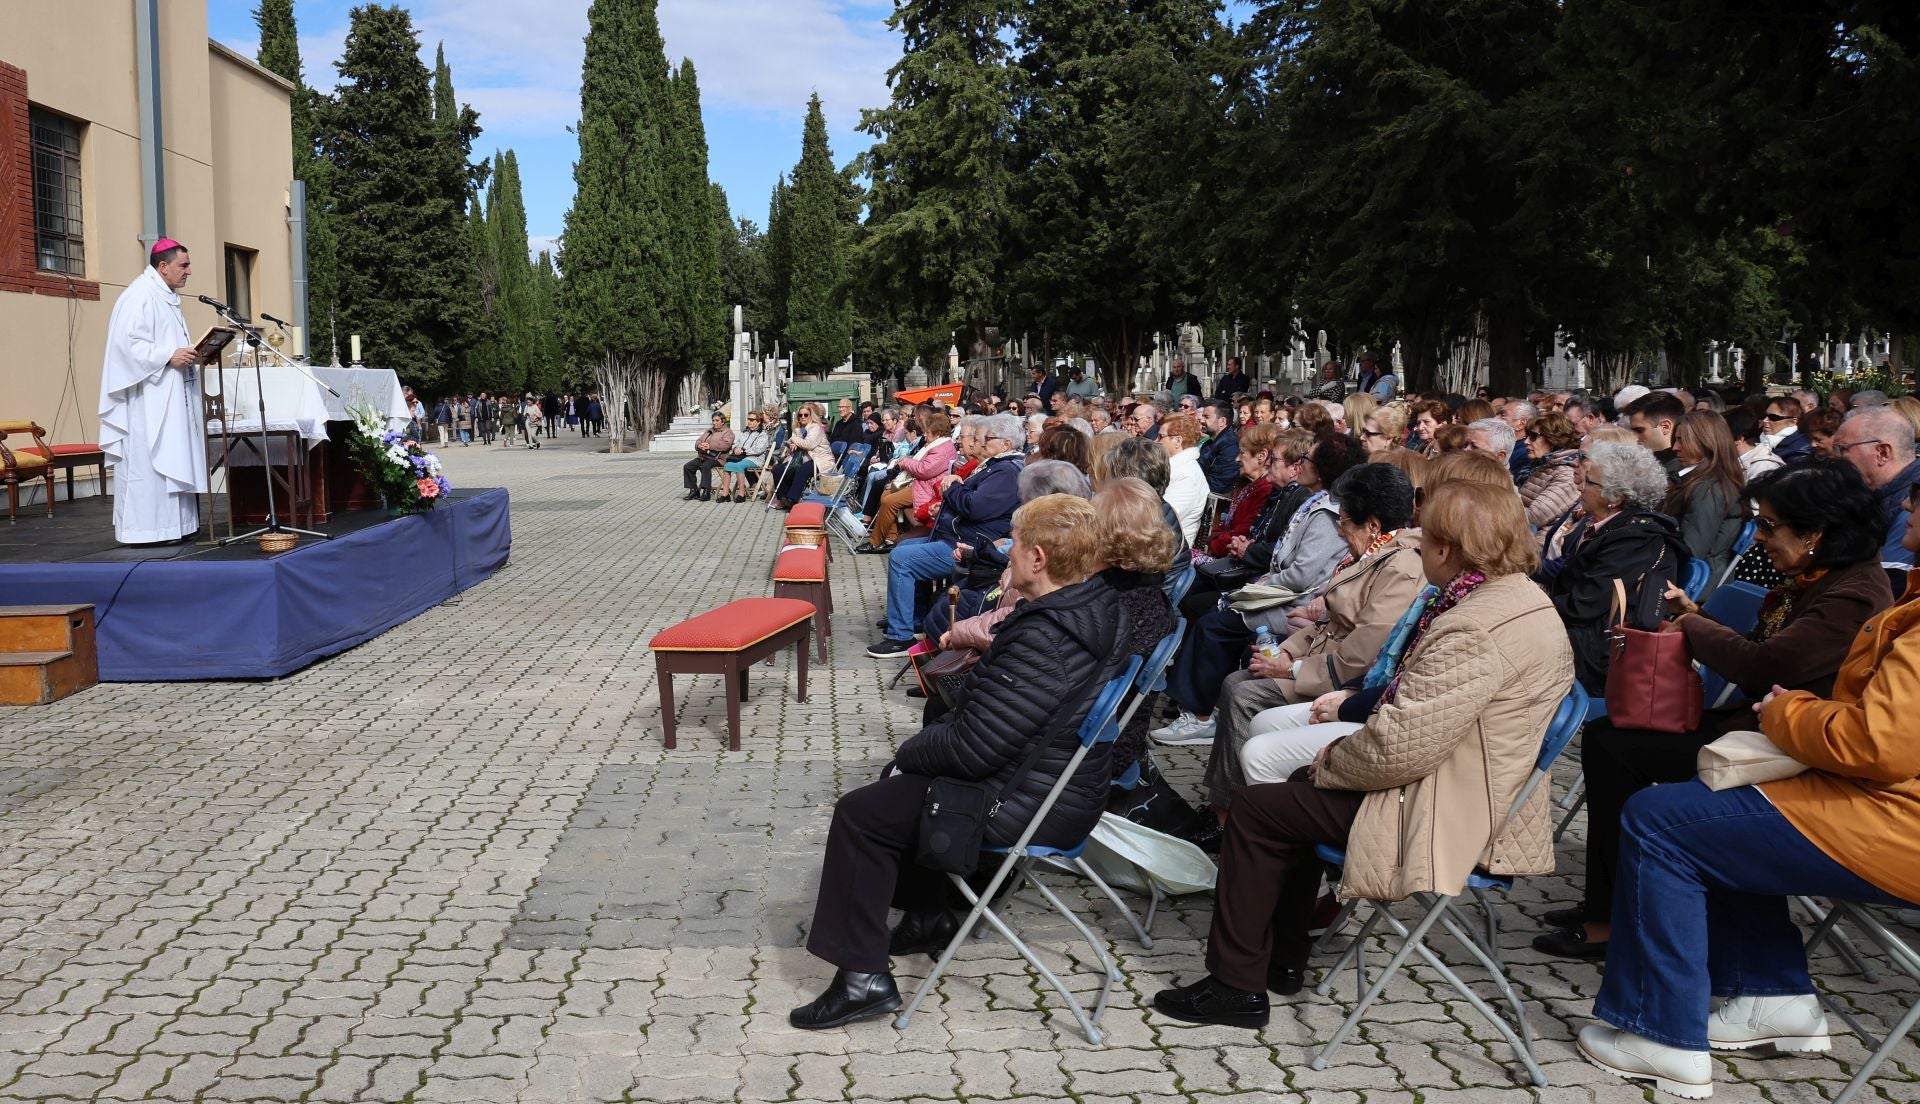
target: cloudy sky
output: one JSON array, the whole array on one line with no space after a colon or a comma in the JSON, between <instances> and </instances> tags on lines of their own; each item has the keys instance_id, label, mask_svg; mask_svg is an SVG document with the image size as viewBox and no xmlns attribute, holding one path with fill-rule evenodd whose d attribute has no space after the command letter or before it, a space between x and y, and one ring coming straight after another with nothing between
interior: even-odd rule
<instances>
[{"instance_id":1,"label":"cloudy sky","mask_svg":"<svg viewBox=\"0 0 1920 1104\"><path fill-rule=\"evenodd\" d=\"M885 26L891 0L658 0L668 59L691 58L700 76L712 179L725 188L734 214L764 225L769 194L778 175L796 163L807 97L817 90L826 109L834 158L842 164L869 144L855 129L861 109L886 103L885 73L900 54L900 39ZM521 166L530 237L557 237L571 199L577 142L567 128L579 117L578 86L589 0L405 0L420 34L423 60L431 67L436 44L444 43L458 96L478 110L483 131L475 155L512 147ZM295 0L305 78L316 87L332 88L353 0ZM257 52L258 34L250 15L258 0L208 0L210 36L250 57Z\"/></svg>"}]
</instances>

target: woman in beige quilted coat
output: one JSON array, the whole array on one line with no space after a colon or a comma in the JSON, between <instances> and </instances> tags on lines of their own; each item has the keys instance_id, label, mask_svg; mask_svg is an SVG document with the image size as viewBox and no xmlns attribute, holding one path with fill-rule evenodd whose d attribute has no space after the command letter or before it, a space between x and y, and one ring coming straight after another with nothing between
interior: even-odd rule
<instances>
[{"instance_id":1,"label":"woman in beige quilted coat","mask_svg":"<svg viewBox=\"0 0 1920 1104\"><path fill-rule=\"evenodd\" d=\"M1312 852L1317 843L1345 844L1348 856L1339 895L1392 901L1420 892L1458 893L1475 867L1497 874L1543 874L1554 868L1546 790L1540 787L1510 823L1505 817L1531 770L1551 718L1573 679L1572 655L1561 621L1545 594L1527 577L1538 561L1518 497L1510 489L1449 482L1422 509L1421 555L1426 578L1439 588L1416 628L1402 667L1360 730L1324 748L1315 762L1284 783L1248 786L1232 804L1221 853L1216 906L1207 948L1208 977L1155 995L1154 1007L1177 1020L1258 1028L1268 1023L1268 989L1286 996L1302 988L1320 867Z\"/></svg>"}]
</instances>

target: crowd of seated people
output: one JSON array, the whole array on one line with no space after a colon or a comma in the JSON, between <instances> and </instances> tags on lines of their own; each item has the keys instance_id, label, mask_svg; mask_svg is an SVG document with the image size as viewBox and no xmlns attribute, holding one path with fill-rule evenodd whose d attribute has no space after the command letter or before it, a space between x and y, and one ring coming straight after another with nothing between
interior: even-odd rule
<instances>
[{"instance_id":1,"label":"crowd of seated people","mask_svg":"<svg viewBox=\"0 0 1920 1104\"><path fill-rule=\"evenodd\" d=\"M1618 728L1597 710L1581 736L1589 799L1582 899L1552 913L1534 945L1553 957L1607 960L1606 981L1578 1049L1601 1068L1691 1096L1710 1083L1709 1048L1825 1043L1826 1029L1783 899L1799 892L1905 904L1920 896L1920 752L1899 736L1903 707L1920 696L1920 588L1907 584L1917 545L1915 413L1869 391L1848 397L1844 413L1805 395L1726 397L1633 387L1615 395L1350 397L1153 395L1135 402L1056 393L1051 413L877 412L869 437L900 431L868 547L887 555L887 616L869 655L902 658L916 643L978 655L951 703L928 699L926 724L876 782L845 794L836 809L809 948L840 970L819 999L793 1013L796 1025L825 1028L897 1007L888 957L939 950L958 924L941 881L911 862L919 801L930 778L996 779L1034 739L1050 741L1003 833L1018 831L1074 747L1070 722L1088 707L1087 679L1150 652L1182 613L1187 624L1161 694L1082 767L1040 837L1071 844L1107 806L1105 784L1171 746L1206 746L1205 771L1185 837L1221 856L1205 976L1155 995L1154 1008L1179 1020L1254 1028L1268 1021L1270 994L1293 995L1304 983L1309 933L1328 911L1315 844L1345 846L1340 895L1390 901L1418 892L1457 893L1470 873L1541 875L1554 867L1545 790L1505 821L1555 711L1573 682L1604 701L1615 624L1675 634L1732 689L1681 735ZM1723 733L1756 727L1809 769L1786 781L1716 792L1694 781L1696 753ZM1754 624L1722 624L1708 614L1711 586L1751 560L1774 573ZM807 463L819 413L802 408L787 452ZM928 536L900 541L879 515L932 527ZM1749 526L1754 548L1733 562Z\"/></svg>"}]
</instances>

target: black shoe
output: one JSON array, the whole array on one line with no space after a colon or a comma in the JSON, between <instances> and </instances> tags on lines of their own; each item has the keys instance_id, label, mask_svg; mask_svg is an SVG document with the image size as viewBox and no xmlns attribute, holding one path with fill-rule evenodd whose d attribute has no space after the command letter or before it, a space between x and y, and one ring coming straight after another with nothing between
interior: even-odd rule
<instances>
[{"instance_id":1,"label":"black shoe","mask_svg":"<svg viewBox=\"0 0 1920 1104\"><path fill-rule=\"evenodd\" d=\"M915 641L910 639L906 640L883 639L867 648L866 654L870 657L877 658L892 658L903 656L914 645Z\"/></svg>"},{"instance_id":2,"label":"black shoe","mask_svg":"<svg viewBox=\"0 0 1920 1104\"><path fill-rule=\"evenodd\" d=\"M909 687L906 692L907 698L920 699L926 699L926 692L918 685L916 684Z\"/></svg>"},{"instance_id":3,"label":"black shoe","mask_svg":"<svg viewBox=\"0 0 1920 1104\"><path fill-rule=\"evenodd\" d=\"M875 622L875 628L882 630L885 630L888 626L887 620L883 618Z\"/></svg>"},{"instance_id":4,"label":"black shoe","mask_svg":"<svg viewBox=\"0 0 1920 1104\"><path fill-rule=\"evenodd\" d=\"M701 501L707 501L711 499L712 495L710 490L702 490L700 493L700 497Z\"/></svg>"},{"instance_id":5,"label":"black shoe","mask_svg":"<svg viewBox=\"0 0 1920 1104\"><path fill-rule=\"evenodd\" d=\"M1218 855L1224 835L1224 827L1213 812L1209 810L1201 810L1192 823L1181 837L1211 855Z\"/></svg>"},{"instance_id":6,"label":"black shoe","mask_svg":"<svg viewBox=\"0 0 1920 1104\"><path fill-rule=\"evenodd\" d=\"M839 970L825 991L813 1001L789 1012L789 1022L793 1027L806 1030L826 1029L885 1015L899 1008L902 1003L893 978L887 973L868 974Z\"/></svg>"},{"instance_id":7,"label":"black shoe","mask_svg":"<svg viewBox=\"0 0 1920 1104\"><path fill-rule=\"evenodd\" d=\"M1298 994L1304 987L1304 971L1298 968L1270 966L1267 975L1267 987L1270 992L1282 996L1290 996Z\"/></svg>"},{"instance_id":8,"label":"black shoe","mask_svg":"<svg viewBox=\"0 0 1920 1104\"><path fill-rule=\"evenodd\" d=\"M1576 930L1557 930L1537 935L1532 941L1532 946L1543 953L1557 957L1577 960L1596 961L1605 960L1607 953L1607 941L1591 942L1586 939L1584 928Z\"/></svg>"},{"instance_id":9,"label":"black shoe","mask_svg":"<svg viewBox=\"0 0 1920 1104\"><path fill-rule=\"evenodd\" d=\"M856 554L874 554L879 555L888 553L896 547L896 543L892 541L886 541L880 545L864 544L856 548Z\"/></svg>"},{"instance_id":10,"label":"black shoe","mask_svg":"<svg viewBox=\"0 0 1920 1104\"><path fill-rule=\"evenodd\" d=\"M931 913L907 913L893 930L890 937L889 954L895 958L921 954L936 958L959 931L959 920L950 910L942 909Z\"/></svg>"},{"instance_id":11,"label":"black shoe","mask_svg":"<svg viewBox=\"0 0 1920 1104\"><path fill-rule=\"evenodd\" d=\"M1549 911L1543 916L1543 922L1548 928L1556 930L1582 930L1586 919L1583 908L1578 906Z\"/></svg>"},{"instance_id":12,"label":"black shoe","mask_svg":"<svg viewBox=\"0 0 1920 1104\"><path fill-rule=\"evenodd\" d=\"M1162 991L1154 995L1153 1006L1157 1011L1184 1022L1256 1029L1267 1027L1270 1016L1270 1005L1266 992L1250 993L1227 986L1210 975L1191 985Z\"/></svg>"},{"instance_id":13,"label":"black shoe","mask_svg":"<svg viewBox=\"0 0 1920 1104\"><path fill-rule=\"evenodd\" d=\"M698 489L688 489L683 501L695 501L700 497Z\"/></svg>"}]
</instances>

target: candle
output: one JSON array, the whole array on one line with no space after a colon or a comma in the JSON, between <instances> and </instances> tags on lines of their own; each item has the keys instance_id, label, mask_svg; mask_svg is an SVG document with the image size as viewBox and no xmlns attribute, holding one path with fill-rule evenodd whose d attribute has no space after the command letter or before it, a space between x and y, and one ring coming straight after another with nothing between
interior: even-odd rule
<instances>
[{"instance_id":1,"label":"candle","mask_svg":"<svg viewBox=\"0 0 1920 1104\"><path fill-rule=\"evenodd\" d=\"M351 361L356 364L360 363L361 357L360 335L354 334L350 336Z\"/></svg>"}]
</instances>

